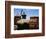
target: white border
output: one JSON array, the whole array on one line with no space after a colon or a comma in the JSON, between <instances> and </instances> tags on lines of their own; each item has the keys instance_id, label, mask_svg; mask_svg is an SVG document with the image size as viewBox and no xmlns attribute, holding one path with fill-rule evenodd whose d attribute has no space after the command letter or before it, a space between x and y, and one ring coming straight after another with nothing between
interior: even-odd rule
<instances>
[{"instance_id":1,"label":"white border","mask_svg":"<svg viewBox=\"0 0 46 39\"><path fill-rule=\"evenodd\" d=\"M32 33L41 33L42 31L42 7L38 6L25 6L15 5L11 5L11 34L21 34ZM14 30L14 8L18 8L27 9L39 9L39 29L35 30Z\"/></svg>"}]
</instances>

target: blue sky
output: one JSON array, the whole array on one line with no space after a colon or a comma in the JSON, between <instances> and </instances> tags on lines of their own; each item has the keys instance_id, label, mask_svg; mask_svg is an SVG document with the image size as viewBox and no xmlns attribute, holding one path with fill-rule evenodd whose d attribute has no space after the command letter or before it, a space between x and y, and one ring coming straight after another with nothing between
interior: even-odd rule
<instances>
[{"instance_id":1,"label":"blue sky","mask_svg":"<svg viewBox=\"0 0 46 39\"><path fill-rule=\"evenodd\" d=\"M27 16L27 19L33 16L39 16L39 9L23 9L23 13L24 11ZM14 8L14 16L20 15L22 14L20 14L22 9L20 8Z\"/></svg>"}]
</instances>

